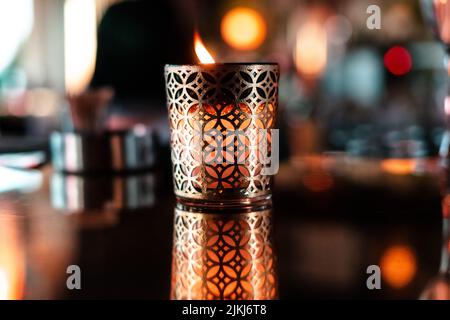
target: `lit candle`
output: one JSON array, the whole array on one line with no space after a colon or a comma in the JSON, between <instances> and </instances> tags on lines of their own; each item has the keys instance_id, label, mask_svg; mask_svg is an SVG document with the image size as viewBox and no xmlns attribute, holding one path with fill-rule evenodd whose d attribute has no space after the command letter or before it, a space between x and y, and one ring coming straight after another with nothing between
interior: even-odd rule
<instances>
[{"instance_id":1,"label":"lit candle","mask_svg":"<svg viewBox=\"0 0 450 320\"><path fill-rule=\"evenodd\" d=\"M277 108L279 69L276 63L216 63L196 33L194 38L195 42L195 50L201 63L197 65L167 65L165 69L168 108L170 125L172 158L175 193L179 200L189 204L195 203L204 205L209 203L234 204L250 203L270 198L272 177L263 171L271 154L272 136L271 131L275 126L275 119Z\"/></svg>"}]
</instances>

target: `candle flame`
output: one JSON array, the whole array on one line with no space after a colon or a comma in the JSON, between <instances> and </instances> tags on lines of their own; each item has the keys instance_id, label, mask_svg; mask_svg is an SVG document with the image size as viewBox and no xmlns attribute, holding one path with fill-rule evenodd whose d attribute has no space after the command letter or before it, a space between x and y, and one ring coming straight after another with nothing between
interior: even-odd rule
<instances>
[{"instance_id":1,"label":"candle flame","mask_svg":"<svg viewBox=\"0 0 450 320\"><path fill-rule=\"evenodd\" d=\"M215 61L204 45L202 41L198 32L195 32L194 37L194 45L196 54L201 64L210 64L215 63Z\"/></svg>"}]
</instances>

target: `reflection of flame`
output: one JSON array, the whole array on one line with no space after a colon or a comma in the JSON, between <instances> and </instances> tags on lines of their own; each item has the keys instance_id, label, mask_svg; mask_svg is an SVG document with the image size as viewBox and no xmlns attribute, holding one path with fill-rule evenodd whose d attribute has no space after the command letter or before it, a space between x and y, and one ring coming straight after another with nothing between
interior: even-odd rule
<instances>
[{"instance_id":1,"label":"reflection of flame","mask_svg":"<svg viewBox=\"0 0 450 320\"><path fill-rule=\"evenodd\" d=\"M194 37L194 45L196 54L201 64L210 64L215 63L215 61L204 45L198 33L199 32L195 32Z\"/></svg>"},{"instance_id":2,"label":"reflection of flame","mask_svg":"<svg viewBox=\"0 0 450 320\"><path fill-rule=\"evenodd\" d=\"M238 214L230 213L225 214L189 212L175 209L174 239L172 261L172 278L171 299L192 299L211 300L215 299L250 300L273 299L277 297L277 281L272 240L271 210L257 211Z\"/></svg>"},{"instance_id":3,"label":"reflection of flame","mask_svg":"<svg viewBox=\"0 0 450 320\"><path fill-rule=\"evenodd\" d=\"M404 287L409 284L416 274L417 268L416 257L413 251L410 247L401 245L393 246L387 249L383 255L380 263L382 275L385 280L391 287L399 289Z\"/></svg>"}]
</instances>

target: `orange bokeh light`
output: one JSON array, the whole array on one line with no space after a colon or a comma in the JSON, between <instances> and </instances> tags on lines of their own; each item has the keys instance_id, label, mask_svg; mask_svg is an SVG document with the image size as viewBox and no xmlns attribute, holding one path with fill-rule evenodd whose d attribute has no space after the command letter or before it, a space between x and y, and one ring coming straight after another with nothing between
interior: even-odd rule
<instances>
[{"instance_id":1,"label":"orange bokeh light","mask_svg":"<svg viewBox=\"0 0 450 320\"><path fill-rule=\"evenodd\" d=\"M409 284L416 274L417 268L416 256L410 247L401 245L396 245L388 248L384 253L380 260L381 273L385 281L392 287L398 289L402 288Z\"/></svg>"},{"instance_id":2,"label":"orange bokeh light","mask_svg":"<svg viewBox=\"0 0 450 320\"><path fill-rule=\"evenodd\" d=\"M399 175L407 175L411 174L415 171L416 165L416 160L414 159L386 159L381 162L381 169L385 172L390 174Z\"/></svg>"},{"instance_id":3,"label":"orange bokeh light","mask_svg":"<svg viewBox=\"0 0 450 320\"><path fill-rule=\"evenodd\" d=\"M239 50L253 50L261 46L266 37L267 29L266 23L262 15L257 11L253 9L242 7L236 7L225 14L221 22L221 33L224 40L229 46Z\"/></svg>"},{"instance_id":4,"label":"orange bokeh light","mask_svg":"<svg viewBox=\"0 0 450 320\"><path fill-rule=\"evenodd\" d=\"M321 20L312 16L306 23L299 28L296 38L296 44L294 50L294 59L298 72L302 75L308 78L316 78L325 70L327 63L327 36L326 31Z\"/></svg>"}]
</instances>

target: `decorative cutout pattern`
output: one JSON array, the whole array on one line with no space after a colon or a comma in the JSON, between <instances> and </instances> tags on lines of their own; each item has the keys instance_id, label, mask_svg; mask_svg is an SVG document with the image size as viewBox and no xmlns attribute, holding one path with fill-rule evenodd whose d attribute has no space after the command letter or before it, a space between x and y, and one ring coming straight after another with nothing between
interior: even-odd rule
<instances>
[{"instance_id":1,"label":"decorative cutout pattern","mask_svg":"<svg viewBox=\"0 0 450 320\"><path fill-rule=\"evenodd\" d=\"M185 66L166 66L165 71L167 98L171 135L172 161L175 193L178 197L215 200L258 197L269 194L271 186L271 177L262 175L263 162L261 157L270 158L270 133L261 138L260 129L270 129L274 128L277 107L279 71L277 65L267 64L252 64L248 65L234 64L213 64L215 65ZM258 147L262 139L267 140L264 150Z\"/></svg>"},{"instance_id":2,"label":"decorative cutout pattern","mask_svg":"<svg viewBox=\"0 0 450 320\"><path fill-rule=\"evenodd\" d=\"M194 213L175 209L174 241L172 259L171 299L205 300L235 300L246 299L264 300L277 298L277 280L274 263L274 256L271 238L271 210L241 214L214 214Z\"/></svg>"}]
</instances>

